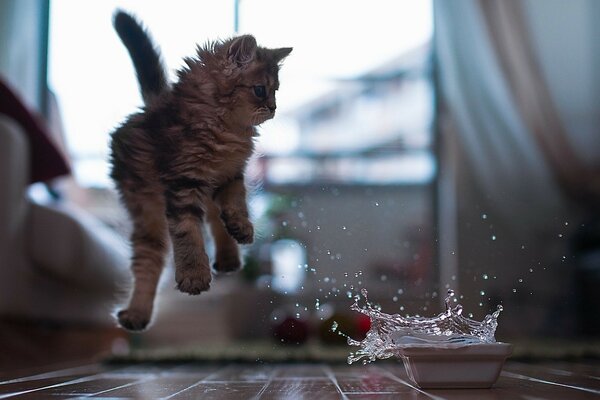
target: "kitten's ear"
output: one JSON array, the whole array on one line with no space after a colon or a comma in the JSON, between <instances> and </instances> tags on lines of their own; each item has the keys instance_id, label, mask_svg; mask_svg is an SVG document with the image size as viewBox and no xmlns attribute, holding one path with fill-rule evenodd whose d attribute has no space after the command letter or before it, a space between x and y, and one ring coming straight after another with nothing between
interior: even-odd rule
<instances>
[{"instance_id":1,"label":"kitten's ear","mask_svg":"<svg viewBox=\"0 0 600 400\"><path fill-rule=\"evenodd\" d=\"M257 48L257 44L256 40L253 36L249 35L244 35L236 38L232 41L228 49L227 55L229 59L233 62L235 62L238 66L242 66L252 61L255 57Z\"/></svg>"},{"instance_id":2,"label":"kitten's ear","mask_svg":"<svg viewBox=\"0 0 600 400\"><path fill-rule=\"evenodd\" d=\"M272 49L273 58L276 63L280 62L285 58L292 52L293 48L289 47L284 48Z\"/></svg>"}]
</instances>

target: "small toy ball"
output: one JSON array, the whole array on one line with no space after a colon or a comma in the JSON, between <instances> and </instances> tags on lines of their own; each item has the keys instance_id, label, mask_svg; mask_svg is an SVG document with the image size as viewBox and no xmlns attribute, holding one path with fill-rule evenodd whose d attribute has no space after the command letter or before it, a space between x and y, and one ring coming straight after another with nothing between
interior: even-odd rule
<instances>
[{"instance_id":1,"label":"small toy ball","mask_svg":"<svg viewBox=\"0 0 600 400\"><path fill-rule=\"evenodd\" d=\"M307 341L309 334L309 330L308 323L305 321L291 316L287 316L273 327L273 335L277 341L286 344L292 344L299 345L304 343Z\"/></svg>"},{"instance_id":2,"label":"small toy ball","mask_svg":"<svg viewBox=\"0 0 600 400\"><path fill-rule=\"evenodd\" d=\"M283 307L276 310L273 314L271 319L272 333L276 341L283 344L288 344L299 345L304 343L308 340L310 332L310 328L308 320L302 314L294 313L292 309Z\"/></svg>"},{"instance_id":3,"label":"small toy ball","mask_svg":"<svg viewBox=\"0 0 600 400\"><path fill-rule=\"evenodd\" d=\"M353 339L360 341L364 340L371 326L371 322L370 318L366 315L360 313L355 316L356 330L356 337L353 337Z\"/></svg>"},{"instance_id":4,"label":"small toy ball","mask_svg":"<svg viewBox=\"0 0 600 400\"><path fill-rule=\"evenodd\" d=\"M322 321L321 322L318 329L319 337L324 343L331 344L346 344L348 337L360 341L364 340L370 328L370 318L363 314L354 315L346 313L333 313L332 315Z\"/></svg>"}]
</instances>

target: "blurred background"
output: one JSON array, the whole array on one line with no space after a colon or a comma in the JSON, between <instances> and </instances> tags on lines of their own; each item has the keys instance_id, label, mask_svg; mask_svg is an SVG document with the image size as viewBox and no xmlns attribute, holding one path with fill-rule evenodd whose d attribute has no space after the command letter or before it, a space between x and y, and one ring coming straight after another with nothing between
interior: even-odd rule
<instances>
[{"instance_id":1,"label":"blurred background","mask_svg":"<svg viewBox=\"0 0 600 400\"><path fill-rule=\"evenodd\" d=\"M329 330L334 320L354 338L363 335L369 324L348 309L362 287L384 312L431 316L441 312L447 289L454 289L468 316L480 320L500 304L504 307L496 337L503 341L543 338L598 339L600 299L596 289L600 283L600 50L598 26L600 3L590 0L512 0L508 1L374 0L370 2L246 0L216 1L149 1L1 0L0 5L0 75L3 90L0 113L0 217L0 325L0 345L39 361L102 351L124 354L130 349L254 342L282 343L340 342ZM133 13L145 23L162 52L173 79L184 57L193 54L197 43L249 32L265 47L295 47L281 70L277 117L260 126L257 153L248 166L249 204L256 231L255 243L244 248L245 269L234 275L216 277L210 292L192 298L175 290L172 268L165 268L154 323L146 333L128 334L116 327L112 314L127 298L129 222L108 176L108 134L142 104L131 61L111 26L112 15L118 7ZM15 358L6 351L3 361Z\"/></svg>"}]
</instances>

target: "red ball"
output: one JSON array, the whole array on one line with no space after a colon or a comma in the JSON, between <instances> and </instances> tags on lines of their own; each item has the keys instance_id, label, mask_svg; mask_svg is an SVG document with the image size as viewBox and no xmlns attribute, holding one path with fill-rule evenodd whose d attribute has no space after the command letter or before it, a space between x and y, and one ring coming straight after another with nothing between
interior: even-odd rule
<instances>
[{"instance_id":1,"label":"red ball","mask_svg":"<svg viewBox=\"0 0 600 400\"><path fill-rule=\"evenodd\" d=\"M365 314L359 313L356 317L356 335L355 339L361 341L365 339L367 334L370 329L371 325L371 321L369 317Z\"/></svg>"},{"instance_id":2,"label":"red ball","mask_svg":"<svg viewBox=\"0 0 600 400\"><path fill-rule=\"evenodd\" d=\"M294 344L298 345L306 342L309 335L309 327L307 321L289 316L284 318L281 322L274 324L273 329L273 334L276 340L284 344Z\"/></svg>"}]
</instances>

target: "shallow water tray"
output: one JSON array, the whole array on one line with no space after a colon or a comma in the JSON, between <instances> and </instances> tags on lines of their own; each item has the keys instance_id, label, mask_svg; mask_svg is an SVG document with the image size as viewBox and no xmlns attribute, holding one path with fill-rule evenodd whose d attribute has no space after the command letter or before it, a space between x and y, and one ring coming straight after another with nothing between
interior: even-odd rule
<instances>
[{"instance_id":1,"label":"shallow water tray","mask_svg":"<svg viewBox=\"0 0 600 400\"><path fill-rule=\"evenodd\" d=\"M416 344L404 346L398 350L398 355L402 358L408 375L411 381L421 388L490 388L498 378L505 360L512 352L512 345L507 343L480 343L482 344L436 346Z\"/></svg>"}]
</instances>

